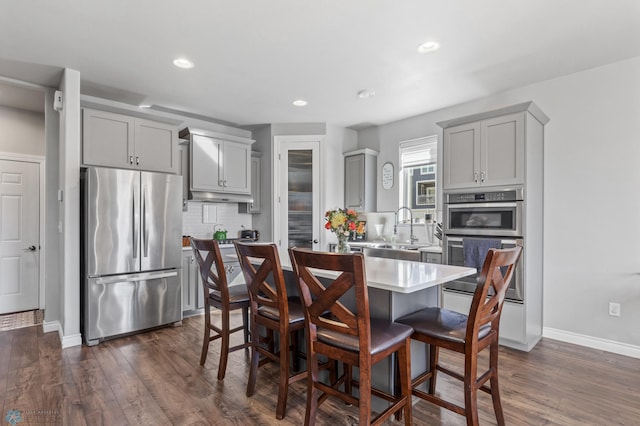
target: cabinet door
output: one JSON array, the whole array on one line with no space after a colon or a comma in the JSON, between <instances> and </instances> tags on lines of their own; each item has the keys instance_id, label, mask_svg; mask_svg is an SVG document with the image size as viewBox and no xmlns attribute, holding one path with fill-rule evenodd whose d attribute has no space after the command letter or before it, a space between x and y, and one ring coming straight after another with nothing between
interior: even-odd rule
<instances>
[{"instance_id":1,"label":"cabinet door","mask_svg":"<svg viewBox=\"0 0 640 426\"><path fill-rule=\"evenodd\" d=\"M260 182L261 162L261 158L256 156L251 156L251 171L250 175L251 185L251 192L254 202L249 205L249 213L260 213L261 209L260 191L261 187Z\"/></svg>"},{"instance_id":2,"label":"cabinet door","mask_svg":"<svg viewBox=\"0 0 640 426\"><path fill-rule=\"evenodd\" d=\"M425 262L430 263L441 264L442 262L442 254L438 253L425 252L423 258Z\"/></svg>"},{"instance_id":3,"label":"cabinet door","mask_svg":"<svg viewBox=\"0 0 640 426\"><path fill-rule=\"evenodd\" d=\"M472 187L479 185L480 163L480 123L476 122L445 129L443 144L444 149L443 158L444 162L443 173L443 188L448 189Z\"/></svg>"},{"instance_id":4,"label":"cabinet door","mask_svg":"<svg viewBox=\"0 0 640 426\"><path fill-rule=\"evenodd\" d=\"M240 143L225 141L223 147L222 173L224 184L224 190L230 192L250 194L250 146Z\"/></svg>"},{"instance_id":5,"label":"cabinet door","mask_svg":"<svg viewBox=\"0 0 640 426\"><path fill-rule=\"evenodd\" d=\"M362 211L364 204L364 188L365 160L364 154L345 157L345 204L346 208Z\"/></svg>"},{"instance_id":6,"label":"cabinet door","mask_svg":"<svg viewBox=\"0 0 640 426\"><path fill-rule=\"evenodd\" d=\"M195 190L210 191L208 190L219 191L223 190L223 180L220 166L222 141L217 140L210 137L199 135L193 135L190 152L191 160L191 187Z\"/></svg>"},{"instance_id":7,"label":"cabinet door","mask_svg":"<svg viewBox=\"0 0 640 426\"><path fill-rule=\"evenodd\" d=\"M180 144L179 146L180 166L178 174L182 176L183 180L182 195L182 210L187 212L188 208L188 204L189 178L188 174L189 168L188 164L189 160L188 157L189 153L188 144Z\"/></svg>"},{"instance_id":8,"label":"cabinet door","mask_svg":"<svg viewBox=\"0 0 640 426\"><path fill-rule=\"evenodd\" d=\"M178 173L179 167L179 159L177 133L177 128L173 126L146 120L136 119L135 124L135 157L134 162L139 169L151 171L171 173Z\"/></svg>"},{"instance_id":9,"label":"cabinet door","mask_svg":"<svg viewBox=\"0 0 640 426\"><path fill-rule=\"evenodd\" d=\"M482 163L480 177L481 185L508 185L524 183L524 113L517 113L481 121L482 143L481 153Z\"/></svg>"},{"instance_id":10,"label":"cabinet door","mask_svg":"<svg viewBox=\"0 0 640 426\"><path fill-rule=\"evenodd\" d=\"M87 165L106 166L124 168L135 168L134 161L134 118L123 115L88 109L83 109L83 164Z\"/></svg>"},{"instance_id":11,"label":"cabinet door","mask_svg":"<svg viewBox=\"0 0 640 426\"><path fill-rule=\"evenodd\" d=\"M182 269L182 311L191 311L195 309L196 305L196 292L195 283L197 282L193 266L196 262L191 251L185 251L183 256Z\"/></svg>"}]
</instances>

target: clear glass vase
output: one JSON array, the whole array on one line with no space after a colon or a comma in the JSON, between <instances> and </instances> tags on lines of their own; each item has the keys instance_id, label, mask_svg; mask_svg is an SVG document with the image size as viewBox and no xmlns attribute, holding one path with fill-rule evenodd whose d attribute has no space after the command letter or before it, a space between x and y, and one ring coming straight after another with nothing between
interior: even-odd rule
<instances>
[{"instance_id":1,"label":"clear glass vase","mask_svg":"<svg viewBox=\"0 0 640 426\"><path fill-rule=\"evenodd\" d=\"M343 234L337 234L338 242L337 246L336 244L335 252L340 253L348 253L349 251L349 246L347 242L348 236Z\"/></svg>"}]
</instances>

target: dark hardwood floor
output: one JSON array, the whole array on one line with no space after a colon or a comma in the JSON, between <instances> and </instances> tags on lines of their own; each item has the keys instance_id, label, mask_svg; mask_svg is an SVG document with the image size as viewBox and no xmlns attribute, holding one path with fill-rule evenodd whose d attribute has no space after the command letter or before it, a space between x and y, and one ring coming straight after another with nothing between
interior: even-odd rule
<instances>
[{"instance_id":1,"label":"dark hardwood floor","mask_svg":"<svg viewBox=\"0 0 640 426\"><path fill-rule=\"evenodd\" d=\"M199 360L204 319L200 316L184 319L182 327L171 327L106 342L94 347L76 347L62 350L56 333L44 334L39 326L0 332L0 399L2 420L12 410L18 410L23 424L114 425L208 424L223 425L302 425L304 420L306 390L304 381L293 384L290 389L287 416L281 422L275 419L278 372L277 365L268 365L259 370L256 394L249 399L245 395L249 359L242 350L231 354L224 382L216 379L219 342L212 342L206 367L200 367ZM547 339L543 339L529 354L502 347L500 355L501 394L507 425L640 425L640 360ZM465 425L462 417L421 401L414 404L414 424L419 425ZM318 425L357 425L357 407L346 407L342 402L330 399L319 408ZM461 403L460 383L442 376L438 384L438 393ZM480 392L479 400L481 425L495 425L490 396ZM451 365L459 364L461 358L442 350L444 359Z\"/></svg>"}]
</instances>

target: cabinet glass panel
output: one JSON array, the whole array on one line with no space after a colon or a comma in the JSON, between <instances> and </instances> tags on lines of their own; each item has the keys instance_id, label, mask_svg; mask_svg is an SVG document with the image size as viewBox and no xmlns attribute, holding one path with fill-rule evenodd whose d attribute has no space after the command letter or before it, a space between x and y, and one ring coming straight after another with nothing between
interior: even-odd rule
<instances>
[{"instance_id":1,"label":"cabinet glass panel","mask_svg":"<svg viewBox=\"0 0 640 426\"><path fill-rule=\"evenodd\" d=\"M313 202L312 194L313 190L312 173L312 150L290 150L288 153L288 204L289 208L288 215L288 242L290 247L312 248L313 230L312 222Z\"/></svg>"}]
</instances>

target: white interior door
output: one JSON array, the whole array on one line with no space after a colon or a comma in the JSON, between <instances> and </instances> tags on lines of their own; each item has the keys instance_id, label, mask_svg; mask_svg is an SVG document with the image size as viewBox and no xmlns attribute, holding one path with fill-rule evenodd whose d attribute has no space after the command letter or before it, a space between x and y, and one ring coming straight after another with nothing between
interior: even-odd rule
<instances>
[{"instance_id":1,"label":"white interior door","mask_svg":"<svg viewBox=\"0 0 640 426\"><path fill-rule=\"evenodd\" d=\"M39 307L39 258L40 254L39 229L39 165L35 163L5 160L0 160L0 314L36 309Z\"/></svg>"},{"instance_id":2,"label":"white interior door","mask_svg":"<svg viewBox=\"0 0 640 426\"><path fill-rule=\"evenodd\" d=\"M319 246L319 238L321 227L320 204L320 140L300 140L294 137L284 137L277 137L276 170L277 181L275 187L277 192L274 207L275 228L274 238L281 251L294 246L317 250Z\"/></svg>"}]
</instances>

